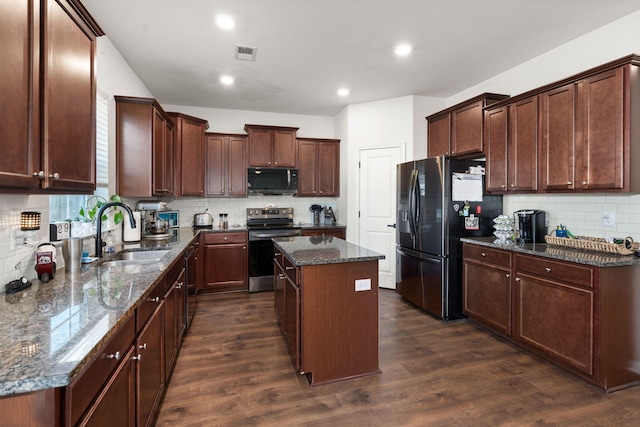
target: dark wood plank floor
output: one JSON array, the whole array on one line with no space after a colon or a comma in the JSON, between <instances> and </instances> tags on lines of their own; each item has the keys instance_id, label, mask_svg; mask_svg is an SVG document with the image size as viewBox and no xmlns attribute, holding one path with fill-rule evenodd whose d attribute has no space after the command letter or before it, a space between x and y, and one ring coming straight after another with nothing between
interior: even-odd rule
<instances>
[{"instance_id":1,"label":"dark wood plank floor","mask_svg":"<svg viewBox=\"0 0 640 427\"><path fill-rule=\"evenodd\" d=\"M157 421L157 426L244 426L248 425L313 426L623 426L640 425L640 386L606 395L573 376L512 345L481 330L466 322L442 323L410 306L393 291L381 289L380 294L380 361L383 374L311 387L303 376L295 374L277 325L272 303L273 293L199 295L198 311L191 329L186 337Z\"/></svg>"}]
</instances>

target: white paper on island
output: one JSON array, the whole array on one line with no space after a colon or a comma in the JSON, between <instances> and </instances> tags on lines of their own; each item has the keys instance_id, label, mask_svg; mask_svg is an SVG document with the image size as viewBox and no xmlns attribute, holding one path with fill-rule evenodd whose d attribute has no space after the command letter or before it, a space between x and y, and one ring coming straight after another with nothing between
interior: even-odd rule
<instances>
[{"instance_id":1,"label":"white paper on island","mask_svg":"<svg viewBox=\"0 0 640 427\"><path fill-rule=\"evenodd\" d=\"M355 280L355 290L356 292L365 291L371 290L371 280L372 279L369 278L365 279L359 279Z\"/></svg>"}]
</instances>

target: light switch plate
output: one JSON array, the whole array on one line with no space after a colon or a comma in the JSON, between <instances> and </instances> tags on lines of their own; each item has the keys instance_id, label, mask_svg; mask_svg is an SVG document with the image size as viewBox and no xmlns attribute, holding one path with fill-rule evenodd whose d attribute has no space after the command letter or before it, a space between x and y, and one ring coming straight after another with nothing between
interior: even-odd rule
<instances>
[{"instance_id":1,"label":"light switch plate","mask_svg":"<svg viewBox=\"0 0 640 427\"><path fill-rule=\"evenodd\" d=\"M615 225L615 212L603 212L602 217L602 225L608 227L614 227Z\"/></svg>"}]
</instances>

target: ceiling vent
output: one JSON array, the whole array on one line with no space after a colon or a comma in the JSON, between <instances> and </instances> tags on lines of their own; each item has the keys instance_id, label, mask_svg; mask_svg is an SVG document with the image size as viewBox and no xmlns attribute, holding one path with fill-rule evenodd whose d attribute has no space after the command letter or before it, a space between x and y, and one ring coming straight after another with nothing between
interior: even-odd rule
<instances>
[{"instance_id":1,"label":"ceiling vent","mask_svg":"<svg viewBox=\"0 0 640 427\"><path fill-rule=\"evenodd\" d=\"M235 48L235 56L236 60L254 61L257 53L257 48L255 47L236 45Z\"/></svg>"}]
</instances>

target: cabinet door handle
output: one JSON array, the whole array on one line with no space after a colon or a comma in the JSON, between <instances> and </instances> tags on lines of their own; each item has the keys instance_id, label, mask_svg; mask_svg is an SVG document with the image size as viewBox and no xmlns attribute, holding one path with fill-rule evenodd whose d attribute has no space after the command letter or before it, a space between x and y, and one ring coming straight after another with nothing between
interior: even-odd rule
<instances>
[{"instance_id":1,"label":"cabinet door handle","mask_svg":"<svg viewBox=\"0 0 640 427\"><path fill-rule=\"evenodd\" d=\"M504 189L507 187L505 186L507 185L503 184L500 186Z\"/></svg>"},{"instance_id":2,"label":"cabinet door handle","mask_svg":"<svg viewBox=\"0 0 640 427\"><path fill-rule=\"evenodd\" d=\"M511 184L509 185L513 188L515 188L515 184Z\"/></svg>"},{"instance_id":3,"label":"cabinet door handle","mask_svg":"<svg viewBox=\"0 0 640 427\"><path fill-rule=\"evenodd\" d=\"M108 359L113 359L117 361L119 360L121 356L119 351L118 351L115 353L106 355L105 357Z\"/></svg>"},{"instance_id":4,"label":"cabinet door handle","mask_svg":"<svg viewBox=\"0 0 640 427\"><path fill-rule=\"evenodd\" d=\"M545 270L545 271L549 273L550 271L551 273L551 268L546 267Z\"/></svg>"},{"instance_id":5,"label":"cabinet door handle","mask_svg":"<svg viewBox=\"0 0 640 427\"><path fill-rule=\"evenodd\" d=\"M142 355L140 354L136 355L138 356L133 356L132 359L134 361L139 361L137 362L141 361L142 357Z\"/></svg>"},{"instance_id":6,"label":"cabinet door handle","mask_svg":"<svg viewBox=\"0 0 640 427\"><path fill-rule=\"evenodd\" d=\"M587 182L586 181L582 181L582 186L586 186L587 184Z\"/></svg>"},{"instance_id":7,"label":"cabinet door handle","mask_svg":"<svg viewBox=\"0 0 640 427\"><path fill-rule=\"evenodd\" d=\"M158 303L160 300L160 298L156 296L157 297L150 298L149 301L152 302Z\"/></svg>"},{"instance_id":8,"label":"cabinet door handle","mask_svg":"<svg viewBox=\"0 0 640 427\"><path fill-rule=\"evenodd\" d=\"M280 279L284 279L284 274L280 273L278 275L279 280Z\"/></svg>"},{"instance_id":9,"label":"cabinet door handle","mask_svg":"<svg viewBox=\"0 0 640 427\"><path fill-rule=\"evenodd\" d=\"M34 175L32 176L37 177L42 180L45 178L45 175L44 171L40 170L42 171L37 171L32 174Z\"/></svg>"},{"instance_id":10,"label":"cabinet door handle","mask_svg":"<svg viewBox=\"0 0 640 427\"><path fill-rule=\"evenodd\" d=\"M483 252L481 253L482 257L486 257L486 253Z\"/></svg>"},{"instance_id":11,"label":"cabinet door handle","mask_svg":"<svg viewBox=\"0 0 640 427\"><path fill-rule=\"evenodd\" d=\"M246 250L246 246L242 246L244 247L241 249Z\"/></svg>"},{"instance_id":12,"label":"cabinet door handle","mask_svg":"<svg viewBox=\"0 0 640 427\"><path fill-rule=\"evenodd\" d=\"M227 241L228 239L228 237L224 237L224 241Z\"/></svg>"},{"instance_id":13,"label":"cabinet door handle","mask_svg":"<svg viewBox=\"0 0 640 427\"><path fill-rule=\"evenodd\" d=\"M49 177L50 178L54 180L58 180L60 177L58 173L52 173L54 174L50 174Z\"/></svg>"},{"instance_id":14,"label":"cabinet door handle","mask_svg":"<svg viewBox=\"0 0 640 427\"><path fill-rule=\"evenodd\" d=\"M147 343L145 342L144 344L140 345L139 344L139 349L144 350L148 349L147 348Z\"/></svg>"},{"instance_id":15,"label":"cabinet door handle","mask_svg":"<svg viewBox=\"0 0 640 427\"><path fill-rule=\"evenodd\" d=\"M572 182L571 181L567 181L566 184L568 185L572 185Z\"/></svg>"},{"instance_id":16,"label":"cabinet door handle","mask_svg":"<svg viewBox=\"0 0 640 427\"><path fill-rule=\"evenodd\" d=\"M508 278L510 278L510 274L506 273L505 272L505 277Z\"/></svg>"},{"instance_id":17,"label":"cabinet door handle","mask_svg":"<svg viewBox=\"0 0 640 427\"><path fill-rule=\"evenodd\" d=\"M177 289L181 289L183 285L183 282L178 282L178 284L176 286Z\"/></svg>"},{"instance_id":18,"label":"cabinet door handle","mask_svg":"<svg viewBox=\"0 0 640 427\"><path fill-rule=\"evenodd\" d=\"M515 280L517 282L519 282L521 279L518 277L516 277Z\"/></svg>"}]
</instances>

